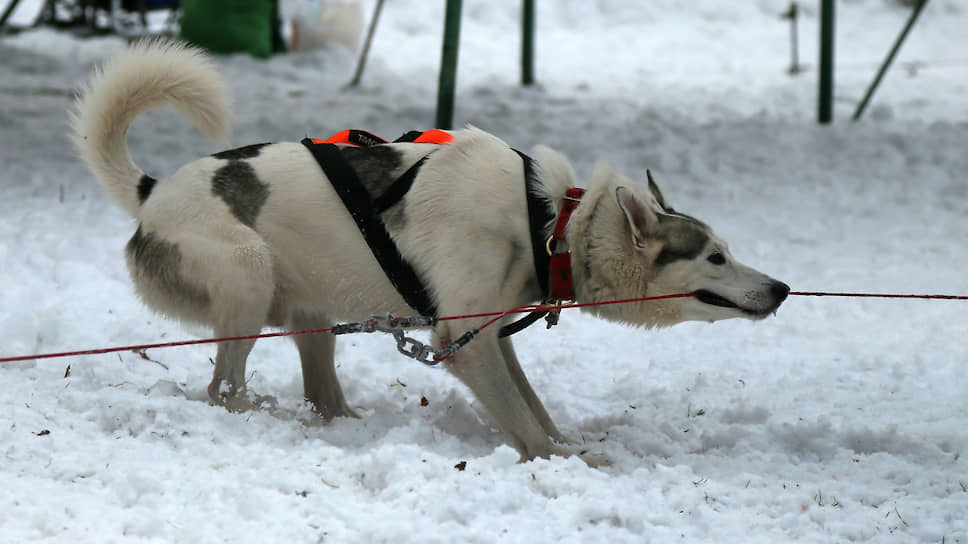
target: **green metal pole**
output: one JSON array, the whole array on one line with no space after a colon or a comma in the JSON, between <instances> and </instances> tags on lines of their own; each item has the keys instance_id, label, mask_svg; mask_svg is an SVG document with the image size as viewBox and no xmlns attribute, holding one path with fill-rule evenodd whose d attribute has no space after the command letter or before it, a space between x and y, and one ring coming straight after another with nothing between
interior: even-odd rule
<instances>
[{"instance_id":1,"label":"green metal pole","mask_svg":"<svg viewBox=\"0 0 968 544\"><path fill-rule=\"evenodd\" d=\"M462 0L447 0L445 15L445 22L440 73L439 78L436 127L442 129L451 129L453 121L454 100L459 43L460 23L462 7Z\"/></svg>"},{"instance_id":2,"label":"green metal pole","mask_svg":"<svg viewBox=\"0 0 968 544\"><path fill-rule=\"evenodd\" d=\"M800 72L798 49L798 21L799 11L797 2L791 2L788 14L791 21L791 66L788 73L797 74Z\"/></svg>"},{"instance_id":3,"label":"green metal pole","mask_svg":"<svg viewBox=\"0 0 968 544\"><path fill-rule=\"evenodd\" d=\"M357 66L355 73L351 81L345 88L354 87L358 86L360 83L375 32L378 21L384 4L384 0L378 0L373 14L361 54Z\"/></svg>"},{"instance_id":4,"label":"green metal pole","mask_svg":"<svg viewBox=\"0 0 968 544\"><path fill-rule=\"evenodd\" d=\"M830 123L833 117L833 76L834 54L834 38L835 4L834 0L821 0L820 52L819 75L818 123Z\"/></svg>"},{"instance_id":5,"label":"green metal pole","mask_svg":"<svg viewBox=\"0 0 968 544\"><path fill-rule=\"evenodd\" d=\"M879 85L882 79L918 17L927 0L919 0L901 33L898 37L885 60L882 64L878 72L855 111L852 118L854 121L859 120L873 94Z\"/></svg>"},{"instance_id":6,"label":"green metal pole","mask_svg":"<svg viewBox=\"0 0 968 544\"><path fill-rule=\"evenodd\" d=\"M532 85L534 81L534 39L535 9L534 0L523 0L522 11L522 46L521 59L522 75L522 85Z\"/></svg>"},{"instance_id":7,"label":"green metal pole","mask_svg":"<svg viewBox=\"0 0 968 544\"><path fill-rule=\"evenodd\" d=\"M5 32L6 24L8 19L12 14L19 2L19 0L12 0L8 5L2 14L0 14L0 36Z\"/></svg>"}]
</instances>

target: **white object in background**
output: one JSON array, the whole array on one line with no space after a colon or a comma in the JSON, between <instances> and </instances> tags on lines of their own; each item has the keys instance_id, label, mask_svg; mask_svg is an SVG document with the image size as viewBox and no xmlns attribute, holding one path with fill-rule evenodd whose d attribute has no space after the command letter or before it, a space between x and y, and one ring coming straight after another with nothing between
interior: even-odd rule
<instances>
[{"instance_id":1,"label":"white object in background","mask_svg":"<svg viewBox=\"0 0 968 544\"><path fill-rule=\"evenodd\" d=\"M289 4L292 9L290 47L290 51L304 51L322 48L330 44L338 44L354 52L358 49L363 25L363 15L359 0L295 0Z\"/></svg>"}]
</instances>

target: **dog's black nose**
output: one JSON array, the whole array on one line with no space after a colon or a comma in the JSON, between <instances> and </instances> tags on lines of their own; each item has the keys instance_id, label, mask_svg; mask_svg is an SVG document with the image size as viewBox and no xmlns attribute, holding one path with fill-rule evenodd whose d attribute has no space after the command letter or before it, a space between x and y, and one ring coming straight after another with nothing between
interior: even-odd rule
<instances>
[{"instance_id":1,"label":"dog's black nose","mask_svg":"<svg viewBox=\"0 0 968 544\"><path fill-rule=\"evenodd\" d=\"M786 299L790 291L790 287L786 284L779 281L775 281L771 287L771 292L776 299L781 302Z\"/></svg>"}]
</instances>

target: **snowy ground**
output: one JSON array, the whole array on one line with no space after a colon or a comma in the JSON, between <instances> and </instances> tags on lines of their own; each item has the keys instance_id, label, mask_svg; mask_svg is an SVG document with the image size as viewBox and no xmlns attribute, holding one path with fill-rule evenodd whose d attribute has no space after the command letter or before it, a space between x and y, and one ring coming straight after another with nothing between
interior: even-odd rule
<instances>
[{"instance_id":1,"label":"snowy ground","mask_svg":"<svg viewBox=\"0 0 968 544\"><path fill-rule=\"evenodd\" d=\"M600 470L563 458L522 463L455 378L398 356L387 337L347 337L337 352L345 392L364 419L318 424L303 404L296 351L286 339L262 340L250 357L251 390L278 398L277 410L234 415L203 401L213 348L195 347L96 356L0 364L0 542L770 542L968 542L967 328L965 303L792 298L769 321L680 325L666 330L636 331L569 312L556 330L530 329L516 340L527 373L559 426L614 463ZM456 121L473 123L524 149L543 141L568 153L581 179L603 158L631 175L652 168L673 205L714 225L738 258L800 289L968 294L968 177L968 72L963 47L968 10L960 0L931 1L898 60L928 64L888 75L863 123L846 121L908 13L891 0L838 1L837 123L826 128L815 125L816 71L790 78L785 1L538 1L538 89L517 88L517 4L466 0ZM0 39L0 356L192 338L208 334L156 317L135 298L121 256L134 222L111 203L68 146L64 110L91 66L123 46L114 38L84 41L41 30ZM236 144L326 135L353 126L390 136L432 124L443 2L388 2L361 90L340 92L353 71L354 55L339 49L284 56L265 62L242 56L219 59L237 98ZM160 177L213 148L172 112L153 112L138 121L129 136L134 157L149 172ZM808 1L801 24L802 56L815 62L818 3Z\"/></svg>"}]
</instances>

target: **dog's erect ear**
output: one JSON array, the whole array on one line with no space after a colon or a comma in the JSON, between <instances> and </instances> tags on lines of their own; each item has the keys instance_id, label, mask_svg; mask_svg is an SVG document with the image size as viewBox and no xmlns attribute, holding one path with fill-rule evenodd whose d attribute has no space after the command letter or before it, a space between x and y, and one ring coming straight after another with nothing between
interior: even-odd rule
<instances>
[{"instance_id":1,"label":"dog's erect ear","mask_svg":"<svg viewBox=\"0 0 968 544\"><path fill-rule=\"evenodd\" d=\"M664 197L653 177L650 170L648 168L645 173L647 173L648 185L650 191L662 209L668 212L673 212L672 208L667 205Z\"/></svg>"},{"instance_id":2,"label":"dog's erect ear","mask_svg":"<svg viewBox=\"0 0 968 544\"><path fill-rule=\"evenodd\" d=\"M636 197L630 189L620 185L616 190L616 196L618 203L626 218L636 247L645 247L647 241L657 225L658 219L651 207Z\"/></svg>"}]
</instances>

